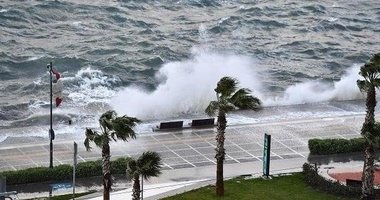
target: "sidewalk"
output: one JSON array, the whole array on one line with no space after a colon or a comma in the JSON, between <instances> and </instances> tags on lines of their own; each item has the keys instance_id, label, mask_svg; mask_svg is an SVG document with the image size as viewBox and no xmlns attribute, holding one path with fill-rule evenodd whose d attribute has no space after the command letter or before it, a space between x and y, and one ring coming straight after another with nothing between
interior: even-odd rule
<instances>
[{"instance_id":1,"label":"sidewalk","mask_svg":"<svg viewBox=\"0 0 380 200\"><path fill-rule=\"evenodd\" d=\"M158 178L152 178L149 182L144 180L144 199L151 200L158 199L199 188L210 184L214 184L215 180L216 166L207 166L203 167L190 168L170 170L165 170ZM224 173L225 179L227 179L242 175L250 175L256 177L260 177L262 174L262 162L258 162L227 164L224 165ZM275 160L271 160L271 174L276 174L298 172L302 170L302 166L307 160L304 158L295 158L297 159ZM111 200L131 199L131 188L111 193ZM85 199L102 200L102 193L97 193L89 195L76 199Z\"/></svg>"}]
</instances>

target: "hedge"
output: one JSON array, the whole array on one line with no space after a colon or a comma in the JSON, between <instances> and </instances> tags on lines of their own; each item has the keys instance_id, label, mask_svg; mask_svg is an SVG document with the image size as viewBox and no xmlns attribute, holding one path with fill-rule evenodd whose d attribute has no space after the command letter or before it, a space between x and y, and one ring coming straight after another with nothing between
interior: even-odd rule
<instances>
[{"instance_id":1,"label":"hedge","mask_svg":"<svg viewBox=\"0 0 380 200\"><path fill-rule=\"evenodd\" d=\"M350 140L344 139L311 139L308 141L308 145L310 152L310 154L315 155L326 155L331 154L348 153L364 151L365 145L365 139L363 138L355 138L353 139L348 139Z\"/></svg>"},{"instance_id":2,"label":"hedge","mask_svg":"<svg viewBox=\"0 0 380 200\"><path fill-rule=\"evenodd\" d=\"M8 171L0 172L0 176L5 176L7 179L7 185L11 185L31 183L39 182L54 181L63 181L72 179L72 175L73 169L71 165L64 164L56 166L52 169L47 167L37 167L14 171ZM76 169L76 178L82 178L98 176L102 176L102 163L100 159L96 161L90 161L78 163ZM127 164L130 159L129 157L125 158L119 158L111 162L111 174L125 174L127 168Z\"/></svg>"},{"instance_id":3,"label":"hedge","mask_svg":"<svg viewBox=\"0 0 380 200\"><path fill-rule=\"evenodd\" d=\"M359 187L353 187L342 185L337 181L335 182L326 179L318 174L318 169L314 166L308 163L303 164L303 173L305 182L312 187L332 194L349 197L359 197L361 194L361 188Z\"/></svg>"}]
</instances>

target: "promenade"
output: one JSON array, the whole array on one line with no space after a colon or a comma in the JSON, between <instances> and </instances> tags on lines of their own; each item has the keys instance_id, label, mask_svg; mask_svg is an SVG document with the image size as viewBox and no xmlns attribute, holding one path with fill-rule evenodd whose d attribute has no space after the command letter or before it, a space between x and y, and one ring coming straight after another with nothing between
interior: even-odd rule
<instances>
[{"instance_id":1,"label":"promenade","mask_svg":"<svg viewBox=\"0 0 380 200\"><path fill-rule=\"evenodd\" d=\"M344 138L348 139L358 137L361 125L364 119L364 115L350 115L325 118L305 119L301 119L277 122L236 125L227 127L225 146L227 154L225 164L256 162L262 162L264 133L272 135L271 154L271 160L280 160L294 158L306 158L309 152L307 145L308 140L312 138ZM149 150L158 152L163 157L164 170L186 168L190 168L215 165L215 131L212 127L207 129L190 129L168 132L157 132L146 134L140 134L137 139L126 142L116 142L111 144L111 153L113 159L120 157L131 156L138 156L143 152ZM49 143L47 138L29 137L18 137L4 141L0 148L0 171L21 169L31 167L44 166L48 166L49 160ZM95 147L89 152L86 151L83 144L83 139L67 139L58 135L54 143L54 165L65 164L72 164L73 150L73 143L75 140L78 144L78 161L80 162L100 159L101 154L101 150Z\"/></svg>"},{"instance_id":2,"label":"promenade","mask_svg":"<svg viewBox=\"0 0 380 200\"><path fill-rule=\"evenodd\" d=\"M226 155L224 173L226 178L247 174L252 174L258 176L262 175L262 164L264 133L272 135L271 152L271 174L289 172L300 171L303 163L307 161L309 152L307 145L308 140L314 138L343 138L347 139L360 137L360 131L364 118L364 107L355 102L334 103L289 106L281 107L272 107L266 108L261 112L238 113L239 117L231 116L227 119L229 124L226 130L226 139L225 143ZM167 185L166 189L172 192L160 194L152 191L151 198L155 199L162 195L172 194L213 182L215 175L215 128L207 128L203 129L187 129L163 132L140 132L136 139L125 142L111 142L111 151L112 159L129 156L137 157L143 152L148 150L157 152L161 155L163 163L163 174L157 178L153 178L147 183L146 188L155 187L160 191L164 191L163 185ZM49 138L31 136L23 137L9 137L0 144L0 171L21 169L40 166L49 166ZM85 133L78 129L78 135L57 135L54 141L54 165L65 164L73 164L73 142L78 143L78 162L97 160L101 158L101 150L95 146L90 152L86 151L83 142ZM123 199L130 196L126 189L119 192ZM126 183L122 182L119 189L124 189L130 186ZM195 185L188 181L197 181ZM181 188L181 183L187 187ZM94 197L102 194L96 193ZM100 184L96 189L101 189Z\"/></svg>"}]
</instances>

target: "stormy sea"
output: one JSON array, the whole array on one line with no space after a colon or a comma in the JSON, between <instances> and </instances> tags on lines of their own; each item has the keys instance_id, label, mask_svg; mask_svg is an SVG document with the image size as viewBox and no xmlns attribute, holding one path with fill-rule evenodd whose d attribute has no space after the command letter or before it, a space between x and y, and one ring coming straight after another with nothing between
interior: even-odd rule
<instances>
[{"instance_id":1,"label":"stormy sea","mask_svg":"<svg viewBox=\"0 0 380 200\"><path fill-rule=\"evenodd\" d=\"M232 123L246 123L277 119L317 117L364 113L363 96L356 85L359 69L374 53L380 52L380 1L328 0L298 1L268 0L55 0L0 0L0 142L10 137L22 137L29 136L48 137L49 117L49 73L46 66L50 62L62 74L63 90L63 104L53 110L55 133L84 137L84 128L97 127L98 119L103 112L113 109L120 115L134 116L144 120L137 128L140 133L149 132L158 121L176 119L188 119L205 116L204 109L210 101L215 99L214 89L218 80L225 75L239 79L240 86L250 88L254 94L262 100L264 108L261 113L232 113L228 120ZM276 112L280 107L287 112Z\"/></svg>"}]
</instances>

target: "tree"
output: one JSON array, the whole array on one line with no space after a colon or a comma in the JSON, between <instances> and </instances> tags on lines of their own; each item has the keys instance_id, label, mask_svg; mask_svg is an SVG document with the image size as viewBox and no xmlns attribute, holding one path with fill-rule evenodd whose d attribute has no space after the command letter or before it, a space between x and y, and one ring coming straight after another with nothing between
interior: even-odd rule
<instances>
[{"instance_id":1,"label":"tree","mask_svg":"<svg viewBox=\"0 0 380 200\"><path fill-rule=\"evenodd\" d=\"M238 88L238 82L236 79L229 77L224 77L217 83L217 87L215 89L217 100L215 101L211 101L205 111L209 116L213 115L217 112L218 113L217 120L217 131L216 140L217 144L216 149L216 153L215 157L217 162L216 181L216 192L217 196L224 196L223 168L223 163L225 159L225 152L224 145L225 135L225 131L227 123L226 118L226 114L229 112L240 109L248 109L256 111L261 108L261 104L260 100L256 97L250 95L251 91L246 88Z\"/></svg>"},{"instance_id":2,"label":"tree","mask_svg":"<svg viewBox=\"0 0 380 200\"><path fill-rule=\"evenodd\" d=\"M378 137L377 128L378 126L375 121L376 94L376 89L380 87L380 53L373 56L368 63L364 64L361 68L359 73L365 80L358 80L357 84L360 90L367 93L366 102L366 113L365 120L362 127L361 131L361 135L365 138L366 143L365 152L365 159L363 168L362 183L362 195L361 199L370 200L375 200L374 187L374 157L375 151L374 147L375 143L375 137Z\"/></svg>"},{"instance_id":3,"label":"tree","mask_svg":"<svg viewBox=\"0 0 380 200\"><path fill-rule=\"evenodd\" d=\"M86 127L86 136L84 144L88 152L91 148L90 145L90 141L94 142L96 146L102 149L102 163L103 185L104 190L103 193L103 200L110 200L110 192L112 184L111 178L110 165L110 141L115 141L120 140L127 141L128 138L136 139L136 134L133 129L140 120L136 118L126 116L118 117L115 111L108 111L100 116L99 121L101 132L95 131Z\"/></svg>"},{"instance_id":4,"label":"tree","mask_svg":"<svg viewBox=\"0 0 380 200\"><path fill-rule=\"evenodd\" d=\"M131 177L133 181L132 198L134 200L139 200L140 198L140 175L142 175L143 179L147 180L151 177L156 177L160 175L161 173L161 158L159 154L155 152L149 151L147 151L142 154L137 160L132 158L128 163L127 174Z\"/></svg>"}]
</instances>

